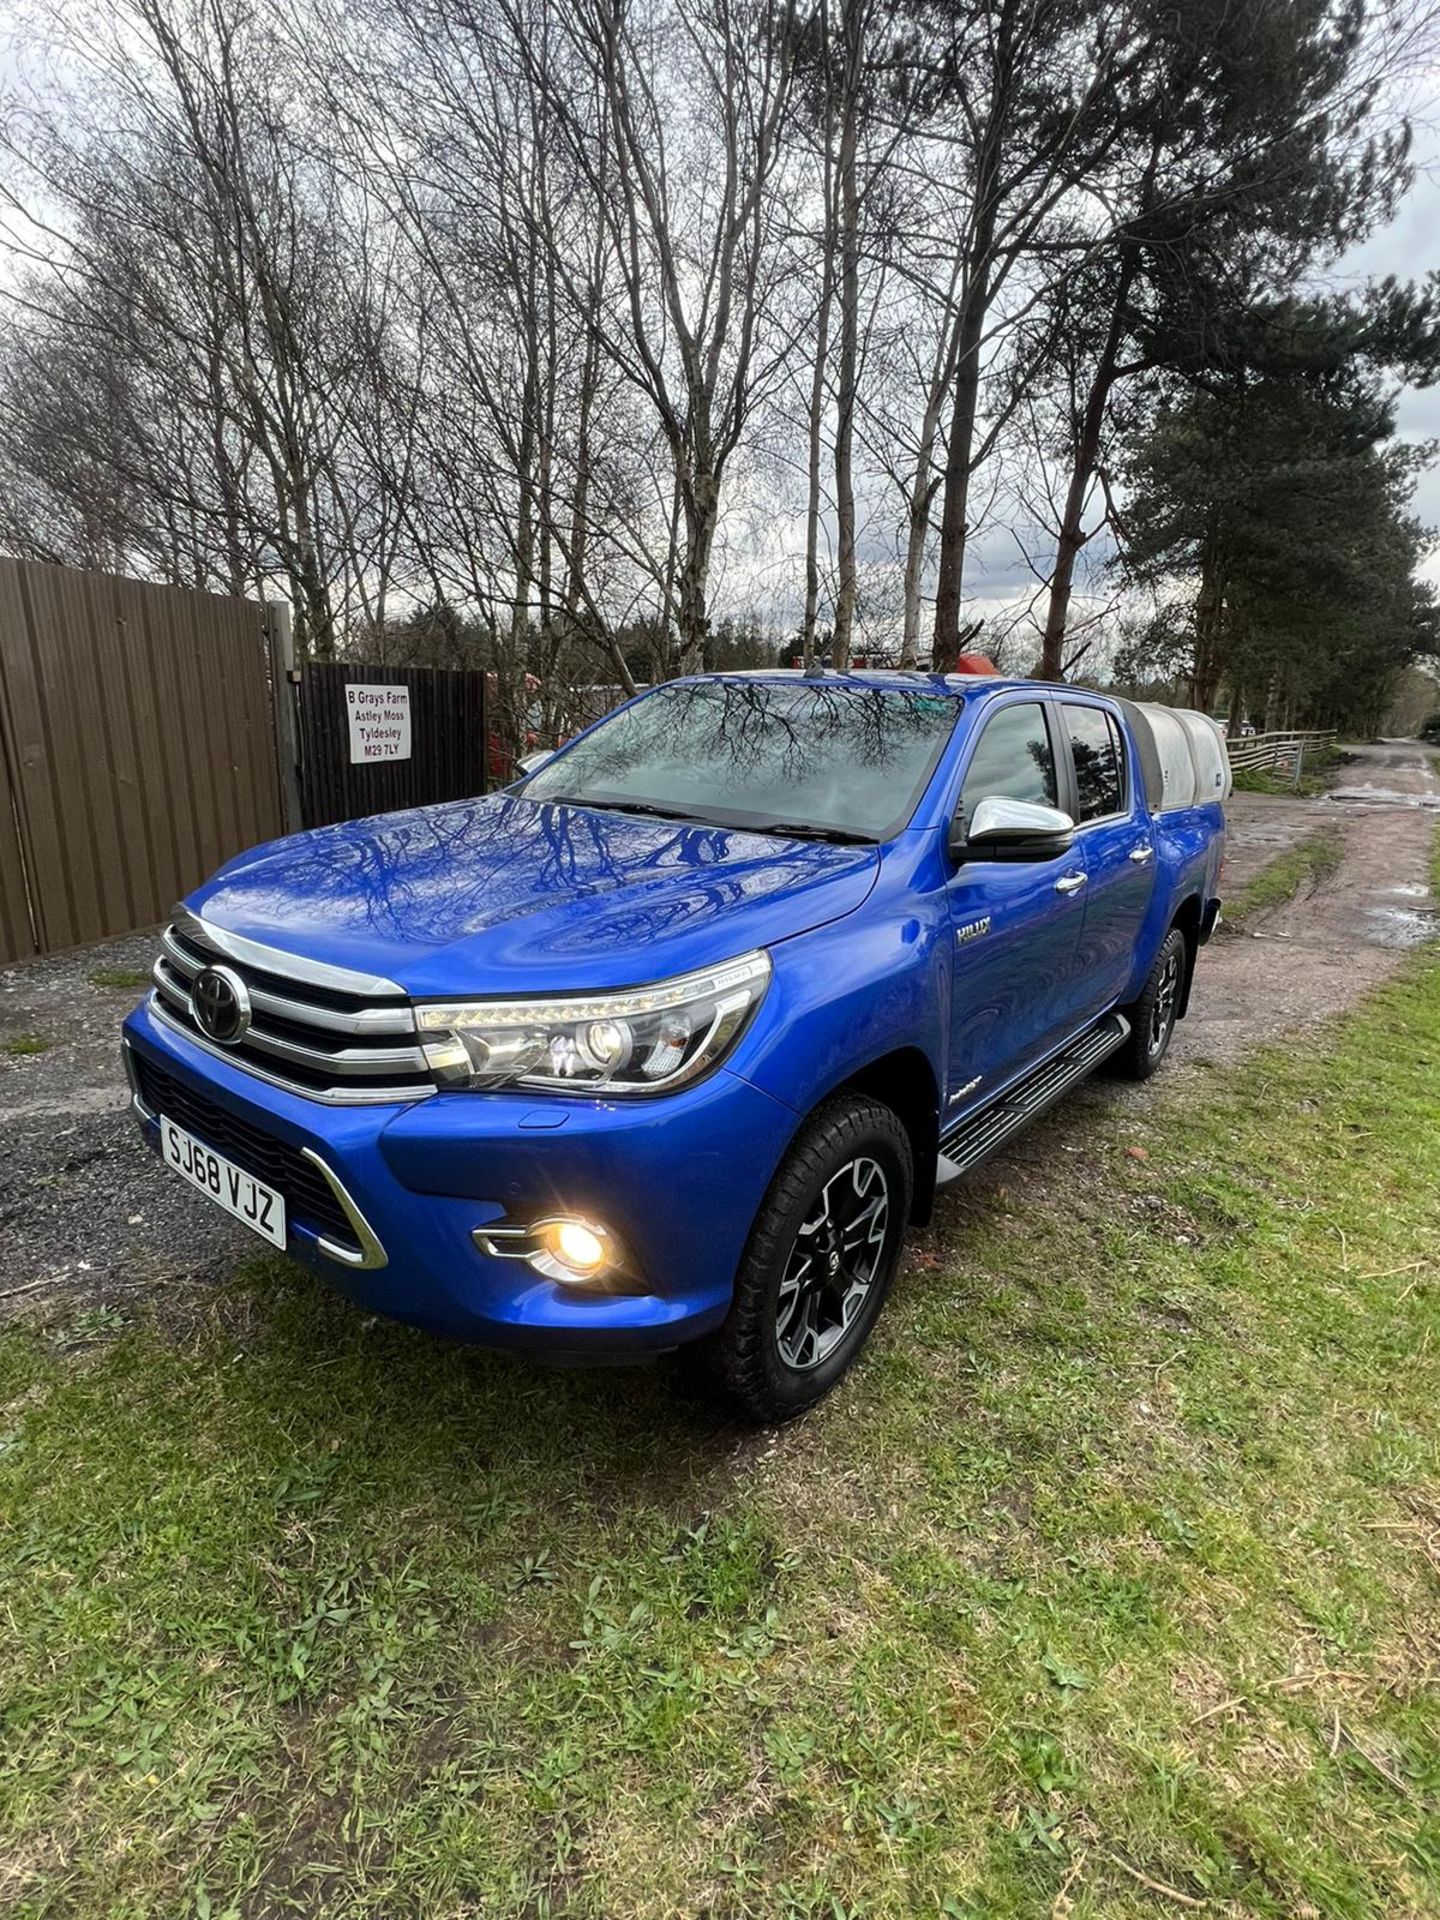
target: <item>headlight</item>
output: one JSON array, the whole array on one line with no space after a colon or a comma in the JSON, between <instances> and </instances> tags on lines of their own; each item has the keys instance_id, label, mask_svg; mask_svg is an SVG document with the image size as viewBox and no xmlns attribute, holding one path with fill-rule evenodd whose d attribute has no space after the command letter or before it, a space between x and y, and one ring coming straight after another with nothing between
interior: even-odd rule
<instances>
[{"instance_id":1,"label":"headlight","mask_svg":"<svg viewBox=\"0 0 1440 1920\"><path fill-rule=\"evenodd\" d=\"M641 988L555 999L426 1004L416 1007L416 1020L427 1060L441 1087L483 1090L513 1085L613 1094L667 1091L689 1083L711 1070L734 1045L764 994L772 971L767 953L756 951L719 966Z\"/></svg>"}]
</instances>

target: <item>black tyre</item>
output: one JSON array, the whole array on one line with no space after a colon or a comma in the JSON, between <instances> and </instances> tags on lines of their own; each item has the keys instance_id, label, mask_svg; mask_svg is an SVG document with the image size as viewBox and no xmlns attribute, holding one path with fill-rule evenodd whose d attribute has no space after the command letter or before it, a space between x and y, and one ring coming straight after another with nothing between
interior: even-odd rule
<instances>
[{"instance_id":1,"label":"black tyre","mask_svg":"<svg viewBox=\"0 0 1440 1920\"><path fill-rule=\"evenodd\" d=\"M1122 1047L1112 1056L1113 1068L1124 1076L1139 1081L1147 1079L1158 1069L1169 1047L1182 997L1189 958L1185 936L1177 929L1171 929L1162 945L1140 998L1124 1010L1131 1023L1131 1033Z\"/></svg>"},{"instance_id":2,"label":"black tyre","mask_svg":"<svg viewBox=\"0 0 1440 1920\"><path fill-rule=\"evenodd\" d=\"M839 1095L817 1108L780 1166L755 1220L736 1278L733 1306L722 1328L694 1356L710 1379L753 1420L766 1423L788 1419L812 1406L834 1386L858 1353L878 1316L898 1262L910 1209L914 1172L908 1135L891 1108L864 1096Z\"/></svg>"}]
</instances>

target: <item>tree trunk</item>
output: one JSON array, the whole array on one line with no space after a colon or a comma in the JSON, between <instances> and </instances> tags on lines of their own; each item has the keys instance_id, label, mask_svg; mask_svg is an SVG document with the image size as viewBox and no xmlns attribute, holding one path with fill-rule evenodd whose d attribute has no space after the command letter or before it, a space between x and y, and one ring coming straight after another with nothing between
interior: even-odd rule
<instances>
[{"instance_id":1,"label":"tree trunk","mask_svg":"<svg viewBox=\"0 0 1440 1920\"><path fill-rule=\"evenodd\" d=\"M808 439L805 573L806 588L801 630L803 663L807 668L813 663L819 598L819 538L821 449L825 395L825 362L827 358L832 274L827 237L811 385Z\"/></svg>"},{"instance_id":2,"label":"tree trunk","mask_svg":"<svg viewBox=\"0 0 1440 1920\"><path fill-rule=\"evenodd\" d=\"M1200 710L1209 712L1218 687L1221 668L1221 644L1225 605L1223 557L1218 529L1212 522L1201 549L1201 578L1195 606L1195 651L1191 679L1191 705Z\"/></svg>"},{"instance_id":3,"label":"tree trunk","mask_svg":"<svg viewBox=\"0 0 1440 1920\"><path fill-rule=\"evenodd\" d=\"M1115 380L1120 348L1125 335L1125 307L1134 270L1133 258L1127 254L1118 274L1110 323L1093 374L1076 441L1072 470L1059 530L1056 558L1051 580L1038 677L1051 682L1063 679L1064 645L1076 563L1087 538L1083 527L1084 509L1096 467L1107 406Z\"/></svg>"},{"instance_id":4,"label":"tree trunk","mask_svg":"<svg viewBox=\"0 0 1440 1920\"><path fill-rule=\"evenodd\" d=\"M1000 203L1000 180L1005 134L1011 108L1012 9L999 9L987 120L977 144L973 203L957 325L954 398L948 438L941 525L932 664L937 673L952 670L961 650L960 612L968 531L968 506L981 375L980 357L991 296Z\"/></svg>"},{"instance_id":5,"label":"tree trunk","mask_svg":"<svg viewBox=\"0 0 1440 1920\"><path fill-rule=\"evenodd\" d=\"M708 575L718 515L719 487L714 475L707 471L696 471L685 497L685 547L679 574L678 609L679 641L678 670L682 675L704 672L706 643L709 636L708 597Z\"/></svg>"},{"instance_id":6,"label":"tree trunk","mask_svg":"<svg viewBox=\"0 0 1440 1920\"><path fill-rule=\"evenodd\" d=\"M598 370L597 335L592 327L588 338L578 401L576 455L564 600L565 626L570 629L576 622L582 602L588 527L589 496L591 480L591 421Z\"/></svg>"},{"instance_id":7,"label":"tree trunk","mask_svg":"<svg viewBox=\"0 0 1440 1920\"><path fill-rule=\"evenodd\" d=\"M538 485L540 517L539 577L539 620L542 633L548 635L554 623L554 567L555 535L554 464L556 427L557 355L557 309L553 252L547 249L544 274L544 342L542 378L542 402L540 411Z\"/></svg>"},{"instance_id":8,"label":"tree trunk","mask_svg":"<svg viewBox=\"0 0 1440 1920\"><path fill-rule=\"evenodd\" d=\"M988 300L981 291L982 282L974 281L966 295L959 322L955 392L951 415L940 533L939 566L935 608L932 665L935 672L952 671L960 651L960 612L966 544L971 461L980 386L980 346Z\"/></svg>"},{"instance_id":9,"label":"tree trunk","mask_svg":"<svg viewBox=\"0 0 1440 1920\"><path fill-rule=\"evenodd\" d=\"M334 635L333 618L323 578L308 500L302 489L297 489L293 504L293 533L290 543L289 572L295 621L297 652L301 658L324 662L334 659Z\"/></svg>"},{"instance_id":10,"label":"tree trunk","mask_svg":"<svg viewBox=\"0 0 1440 1920\"><path fill-rule=\"evenodd\" d=\"M929 525L929 505L934 489L926 474L929 457L923 452L917 463L916 483L909 501L907 513L908 525L906 555L904 567L902 643L899 664L902 668L913 668L918 664L921 605L921 577L925 543Z\"/></svg>"},{"instance_id":11,"label":"tree trunk","mask_svg":"<svg viewBox=\"0 0 1440 1920\"><path fill-rule=\"evenodd\" d=\"M839 167L840 351L835 448L835 463L839 578L835 610L832 656L835 669L845 671L850 664L857 590L856 513L853 473L854 420L857 377L859 316L859 197L857 172L859 77L863 62L864 0L846 0L844 37L845 63Z\"/></svg>"},{"instance_id":12,"label":"tree trunk","mask_svg":"<svg viewBox=\"0 0 1440 1920\"><path fill-rule=\"evenodd\" d=\"M908 531L903 583L904 601L900 666L911 669L918 664L921 615L921 587L926 543L930 528L930 513L938 478L933 472L935 442L938 432L942 388L938 379L933 385L922 420L914 477L907 504Z\"/></svg>"},{"instance_id":13,"label":"tree trunk","mask_svg":"<svg viewBox=\"0 0 1440 1920\"><path fill-rule=\"evenodd\" d=\"M835 210L831 142L831 76L828 5L822 0L819 9L819 31L824 60L825 95L823 136L821 274L807 422L807 492L805 534L805 597L800 634L803 664L807 669L814 663L819 596L819 568L820 478L830 318L834 281Z\"/></svg>"}]
</instances>

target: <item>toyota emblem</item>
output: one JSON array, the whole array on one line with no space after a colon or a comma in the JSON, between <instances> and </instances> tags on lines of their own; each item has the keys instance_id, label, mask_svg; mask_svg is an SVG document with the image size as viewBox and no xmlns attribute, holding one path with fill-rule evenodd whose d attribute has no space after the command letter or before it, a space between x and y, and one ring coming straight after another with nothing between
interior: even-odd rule
<instances>
[{"instance_id":1,"label":"toyota emblem","mask_svg":"<svg viewBox=\"0 0 1440 1920\"><path fill-rule=\"evenodd\" d=\"M249 995L243 980L230 969L222 966L211 966L203 969L195 978L191 986L191 999L196 1021L203 1033L221 1045L235 1046L243 1039L251 1023L252 1011Z\"/></svg>"}]
</instances>

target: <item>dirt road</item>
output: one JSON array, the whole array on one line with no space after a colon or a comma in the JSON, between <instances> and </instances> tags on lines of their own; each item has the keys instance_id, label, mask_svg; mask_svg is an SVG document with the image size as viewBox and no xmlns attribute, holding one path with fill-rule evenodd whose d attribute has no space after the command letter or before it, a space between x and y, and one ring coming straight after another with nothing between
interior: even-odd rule
<instances>
[{"instance_id":1,"label":"dirt road","mask_svg":"<svg viewBox=\"0 0 1440 1920\"><path fill-rule=\"evenodd\" d=\"M1243 931L1222 930L1203 957L1189 1016L1176 1033L1175 1060L1191 1067L1230 1062L1281 1033L1307 1027L1348 1006L1394 969L1404 952L1440 935L1440 923L1429 885L1432 854L1440 824L1440 783L1433 756L1413 742L1384 742L1358 749L1331 791L1320 798L1304 799L1240 793L1230 802L1224 893L1236 899L1259 870L1289 849L1321 835L1332 837L1340 858L1332 873L1278 908L1248 919Z\"/></svg>"},{"instance_id":2,"label":"dirt road","mask_svg":"<svg viewBox=\"0 0 1440 1920\"><path fill-rule=\"evenodd\" d=\"M132 1299L171 1277L219 1271L254 1244L246 1233L160 1168L130 1124L117 1052L118 1026L153 958L154 936L144 935L0 973L0 1318L64 1300L76 1310ZM1430 852L1440 817L1440 783L1430 757L1412 743L1387 743L1362 750L1333 793L1319 800L1237 795L1232 806L1225 889L1233 898L1267 861L1320 832L1337 835L1341 860L1328 881L1236 932L1222 931L1204 955L1190 1016L1179 1029L1173 1065L1151 1086L1123 1090L1113 1081L1092 1097L1153 1101L1180 1075L1200 1075L1287 1031L1302 1028L1350 1004L1398 963L1405 949L1437 931L1428 885ZM17 1041L41 1050L8 1053Z\"/></svg>"}]
</instances>

